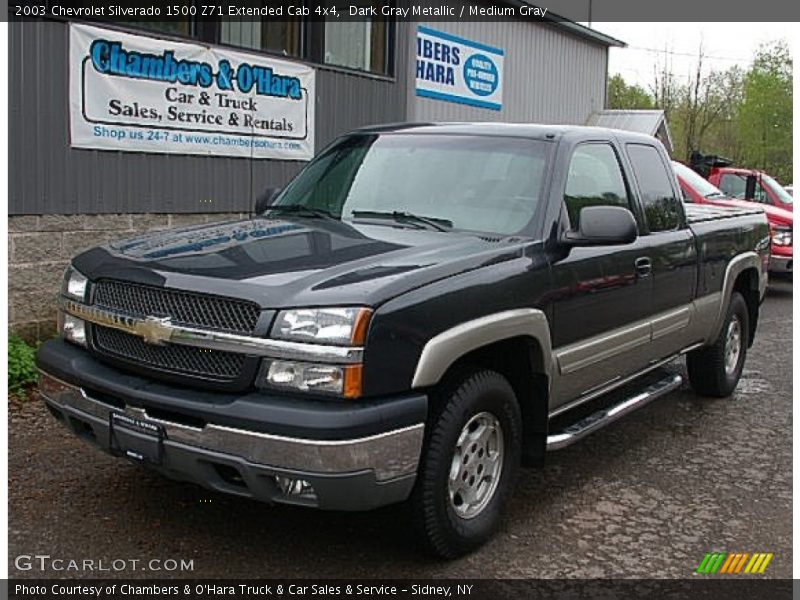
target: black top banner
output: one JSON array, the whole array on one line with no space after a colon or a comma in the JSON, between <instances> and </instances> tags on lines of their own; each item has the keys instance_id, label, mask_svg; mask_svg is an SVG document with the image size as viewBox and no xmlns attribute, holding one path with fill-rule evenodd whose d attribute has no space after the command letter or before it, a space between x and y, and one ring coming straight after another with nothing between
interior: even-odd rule
<instances>
[{"instance_id":1,"label":"black top banner","mask_svg":"<svg viewBox=\"0 0 800 600\"><path fill-rule=\"evenodd\" d=\"M35 18L48 18L103 21L133 21L232 20L245 21L267 19L274 20L339 21L371 19L393 19L401 21L472 21L524 19L540 21L617 22L800 22L800 2L781 0L698 2L694 0L671 0L667 2L632 0L549 0L545 2L530 0L374 0L370 2L354 0L176 0L172 2L136 1L86 1L68 2L27 0L9 3L8 19L13 21Z\"/></svg>"}]
</instances>

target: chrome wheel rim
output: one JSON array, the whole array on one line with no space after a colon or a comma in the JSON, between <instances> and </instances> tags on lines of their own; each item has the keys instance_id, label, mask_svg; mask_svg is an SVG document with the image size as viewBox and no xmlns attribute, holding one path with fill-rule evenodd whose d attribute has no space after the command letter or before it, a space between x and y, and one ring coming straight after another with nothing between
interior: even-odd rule
<instances>
[{"instance_id":1,"label":"chrome wheel rim","mask_svg":"<svg viewBox=\"0 0 800 600\"><path fill-rule=\"evenodd\" d=\"M451 506L456 515L464 519L470 519L479 515L486 507L494 496L502 473L504 452L503 433L499 420L491 413L482 412L473 416L462 429L455 446L449 477L448 488Z\"/></svg>"},{"instance_id":2,"label":"chrome wheel rim","mask_svg":"<svg viewBox=\"0 0 800 600\"><path fill-rule=\"evenodd\" d=\"M734 315L727 328L724 356L725 358L725 371L729 375L734 373L738 364L742 348L742 330L741 323L738 317Z\"/></svg>"}]
</instances>

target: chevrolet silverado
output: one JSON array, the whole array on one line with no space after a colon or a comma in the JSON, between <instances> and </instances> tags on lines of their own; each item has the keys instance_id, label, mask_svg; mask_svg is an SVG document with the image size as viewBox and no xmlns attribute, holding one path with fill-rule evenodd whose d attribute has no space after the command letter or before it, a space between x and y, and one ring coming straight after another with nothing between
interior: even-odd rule
<instances>
[{"instance_id":1,"label":"chevrolet silverado","mask_svg":"<svg viewBox=\"0 0 800 600\"><path fill-rule=\"evenodd\" d=\"M763 211L684 204L665 149L653 137L596 128L517 124L410 124L360 129L333 142L249 219L157 232L95 248L76 256L66 271L59 299L59 336L39 348L40 392L52 414L76 435L103 450L180 479L239 496L322 509L362 510L405 501L425 547L439 556L454 557L475 548L491 536L512 493L520 465L541 466L547 452L565 447L679 386L682 378L668 364L685 355L689 382L698 394L724 398L734 391L754 336L765 288L771 241Z\"/></svg>"}]
</instances>

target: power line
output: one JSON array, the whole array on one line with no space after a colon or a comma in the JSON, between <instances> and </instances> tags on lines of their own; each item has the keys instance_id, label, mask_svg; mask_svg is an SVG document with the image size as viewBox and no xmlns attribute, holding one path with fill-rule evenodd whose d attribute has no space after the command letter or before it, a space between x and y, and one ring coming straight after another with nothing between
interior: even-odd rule
<instances>
[{"instance_id":1,"label":"power line","mask_svg":"<svg viewBox=\"0 0 800 600\"><path fill-rule=\"evenodd\" d=\"M639 50L679 56L683 56L693 58L698 58L699 54L697 53L682 52L664 49L660 49L636 46L628 46L629 49ZM752 62L752 57L748 58L727 56L713 55L703 54L703 59L718 60L724 60L736 62Z\"/></svg>"}]
</instances>

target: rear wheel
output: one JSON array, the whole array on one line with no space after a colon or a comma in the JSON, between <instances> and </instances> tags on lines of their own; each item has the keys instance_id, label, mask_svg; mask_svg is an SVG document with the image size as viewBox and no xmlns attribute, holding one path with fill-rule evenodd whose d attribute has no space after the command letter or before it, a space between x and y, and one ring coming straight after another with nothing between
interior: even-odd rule
<instances>
[{"instance_id":1,"label":"rear wheel","mask_svg":"<svg viewBox=\"0 0 800 600\"><path fill-rule=\"evenodd\" d=\"M745 300L739 292L734 291L731 297L726 317L718 337L713 345L690 352L687 356L687 369L691 386L698 394L715 397L725 397L730 395L736 387L741 376L749 343L749 314Z\"/></svg>"},{"instance_id":2,"label":"rear wheel","mask_svg":"<svg viewBox=\"0 0 800 600\"><path fill-rule=\"evenodd\" d=\"M452 558L468 552L485 542L495 530L513 489L519 467L522 435L520 410L512 387L504 377L493 371L477 370L464 373L453 379L440 390L427 428L425 445L411 502L417 528L423 542L430 551L441 557Z\"/></svg>"}]
</instances>

